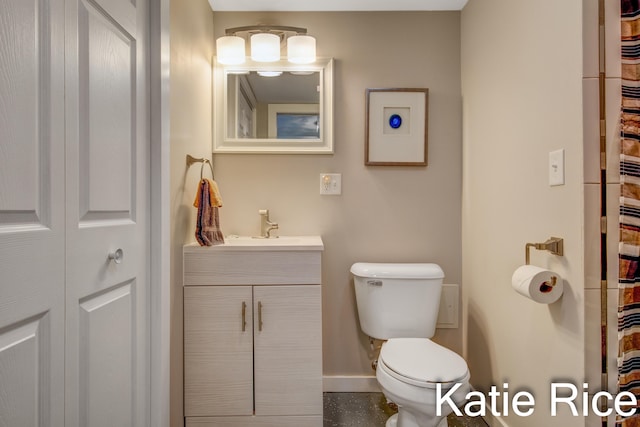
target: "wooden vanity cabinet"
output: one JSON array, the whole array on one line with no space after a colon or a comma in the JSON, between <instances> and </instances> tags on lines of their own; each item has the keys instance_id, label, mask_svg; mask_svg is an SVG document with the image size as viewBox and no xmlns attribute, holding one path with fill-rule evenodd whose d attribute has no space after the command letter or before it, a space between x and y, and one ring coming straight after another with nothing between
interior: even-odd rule
<instances>
[{"instance_id":1,"label":"wooden vanity cabinet","mask_svg":"<svg viewBox=\"0 0 640 427\"><path fill-rule=\"evenodd\" d=\"M184 348L185 416L236 415L253 415L253 363L252 286L211 286L209 287L184 287ZM245 308L247 325L242 329L241 324L243 303Z\"/></svg>"},{"instance_id":2,"label":"wooden vanity cabinet","mask_svg":"<svg viewBox=\"0 0 640 427\"><path fill-rule=\"evenodd\" d=\"M207 256L209 268L214 264L224 269L224 264L216 264L218 251L209 248L185 247L184 328L184 372L185 414L187 427L283 426L310 427L322 427L322 352L320 263L321 251L308 251L317 257L317 276L304 277L293 275L288 279L278 279L285 284L273 284L271 279L259 275L260 271L252 271L253 262L245 264L246 277L242 279L236 276L233 284L219 284L225 275L211 276L211 285L189 285L187 268L193 256ZM266 250L260 250L255 256L266 255ZM287 257L287 251L280 251L280 256Z\"/></svg>"}]
</instances>

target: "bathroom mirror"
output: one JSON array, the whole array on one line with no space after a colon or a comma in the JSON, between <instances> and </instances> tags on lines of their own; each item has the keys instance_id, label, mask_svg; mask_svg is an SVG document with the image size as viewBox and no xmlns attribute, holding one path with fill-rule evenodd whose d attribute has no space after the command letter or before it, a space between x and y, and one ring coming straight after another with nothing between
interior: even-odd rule
<instances>
[{"instance_id":1,"label":"bathroom mirror","mask_svg":"<svg viewBox=\"0 0 640 427\"><path fill-rule=\"evenodd\" d=\"M326 154L333 152L333 59L318 59L314 64L298 65L283 61L272 63L260 63L249 61L240 65L223 65L214 60L214 127L213 153L281 153Z\"/></svg>"}]
</instances>

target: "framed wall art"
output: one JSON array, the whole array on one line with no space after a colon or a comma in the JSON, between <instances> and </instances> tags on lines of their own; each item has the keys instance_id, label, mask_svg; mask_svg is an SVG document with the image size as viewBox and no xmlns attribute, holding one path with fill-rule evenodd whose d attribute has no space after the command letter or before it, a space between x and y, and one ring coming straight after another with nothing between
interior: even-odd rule
<instances>
[{"instance_id":1,"label":"framed wall art","mask_svg":"<svg viewBox=\"0 0 640 427\"><path fill-rule=\"evenodd\" d=\"M428 88L387 88L385 89L366 89L365 146L365 165L398 166L427 166L428 128Z\"/></svg>"}]
</instances>

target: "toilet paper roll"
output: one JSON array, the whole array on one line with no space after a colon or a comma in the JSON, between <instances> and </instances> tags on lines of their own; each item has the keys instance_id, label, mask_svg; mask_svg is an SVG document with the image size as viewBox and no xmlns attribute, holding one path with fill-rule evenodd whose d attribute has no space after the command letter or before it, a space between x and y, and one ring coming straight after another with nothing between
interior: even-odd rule
<instances>
[{"instance_id":1,"label":"toilet paper roll","mask_svg":"<svg viewBox=\"0 0 640 427\"><path fill-rule=\"evenodd\" d=\"M541 304L550 304L558 300L563 292L563 279L556 273L536 266L528 265L524 265L517 268L512 277L512 286L516 292Z\"/></svg>"}]
</instances>

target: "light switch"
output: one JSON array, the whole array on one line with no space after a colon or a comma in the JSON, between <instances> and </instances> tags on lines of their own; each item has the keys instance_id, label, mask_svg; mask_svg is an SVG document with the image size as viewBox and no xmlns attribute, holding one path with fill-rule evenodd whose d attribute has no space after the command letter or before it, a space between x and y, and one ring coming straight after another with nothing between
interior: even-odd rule
<instances>
[{"instance_id":1,"label":"light switch","mask_svg":"<svg viewBox=\"0 0 640 427\"><path fill-rule=\"evenodd\" d=\"M320 173L320 195L341 195L341 174L337 173Z\"/></svg>"},{"instance_id":2,"label":"light switch","mask_svg":"<svg viewBox=\"0 0 640 427\"><path fill-rule=\"evenodd\" d=\"M559 149L549 153L549 186L557 186L565 184L564 167L564 149Z\"/></svg>"}]
</instances>

